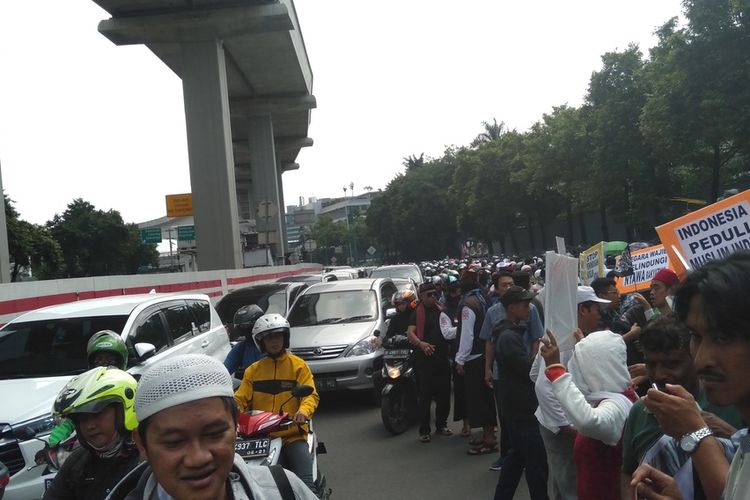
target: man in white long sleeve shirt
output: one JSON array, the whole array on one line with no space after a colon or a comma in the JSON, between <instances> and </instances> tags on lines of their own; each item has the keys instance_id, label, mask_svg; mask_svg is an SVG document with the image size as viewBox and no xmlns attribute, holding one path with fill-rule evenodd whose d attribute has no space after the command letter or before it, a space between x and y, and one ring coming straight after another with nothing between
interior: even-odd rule
<instances>
[{"instance_id":1,"label":"man in white long sleeve shirt","mask_svg":"<svg viewBox=\"0 0 750 500\"><path fill-rule=\"evenodd\" d=\"M459 321L457 335L459 339L458 350L455 357L457 374L464 375L464 383L467 412L471 428L483 427L483 435L481 444L476 448L470 448L467 453L474 455L493 453L497 451L497 442L495 437L494 428L497 424L497 418L493 390L484 384L485 350L484 342L479 336L486 311L486 302L479 284L468 278L461 281L461 287L464 294L459 309Z\"/></svg>"},{"instance_id":2,"label":"man in white long sleeve shirt","mask_svg":"<svg viewBox=\"0 0 750 500\"><path fill-rule=\"evenodd\" d=\"M550 382L545 375L545 362L540 353L536 355L529 377L535 382L535 390L539 405L535 414L540 425L540 431L546 448L550 473L552 498L558 500L573 500L577 499L576 482L576 469L573 459L573 446L576 435L576 429L571 423L555 395ZM598 298L591 287L579 286L577 290L577 316L580 335L585 336L597 329L600 319L599 303L609 304L609 300ZM572 354L572 349L560 353L562 363L565 367Z\"/></svg>"}]
</instances>

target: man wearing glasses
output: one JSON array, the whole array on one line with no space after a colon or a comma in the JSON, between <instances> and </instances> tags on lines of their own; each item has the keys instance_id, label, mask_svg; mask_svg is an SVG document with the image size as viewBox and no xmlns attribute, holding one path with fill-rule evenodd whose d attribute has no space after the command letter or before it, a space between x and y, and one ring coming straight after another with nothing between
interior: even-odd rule
<instances>
[{"instance_id":1,"label":"man wearing glasses","mask_svg":"<svg viewBox=\"0 0 750 500\"><path fill-rule=\"evenodd\" d=\"M629 325L620 319L620 312L621 300L614 279L610 278L600 277L595 279L591 282L591 286L598 297L610 301L608 304L603 304L600 312L601 320L600 329L607 329L622 334L628 331Z\"/></svg>"},{"instance_id":2,"label":"man wearing glasses","mask_svg":"<svg viewBox=\"0 0 750 500\"><path fill-rule=\"evenodd\" d=\"M449 345L441 330L440 320L441 310L437 302L437 291L433 282L427 282L419 286L420 301L410 319L407 334L409 341L416 347L415 366L416 364L419 396L419 416L420 420L419 435L420 442L427 443L431 442L431 404L434 399L436 404L435 415L436 435L451 436L452 432L447 426L447 420L450 409L450 385L451 375L449 359Z\"/></svg>"}]
</instances>

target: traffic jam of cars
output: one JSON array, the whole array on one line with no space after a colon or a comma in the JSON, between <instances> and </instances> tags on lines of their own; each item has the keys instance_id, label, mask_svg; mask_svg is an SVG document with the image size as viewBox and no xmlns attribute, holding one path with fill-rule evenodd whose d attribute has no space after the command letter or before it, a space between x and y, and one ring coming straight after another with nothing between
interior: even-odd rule
<instances>
[{"instance_id":1,"label":"traffic jam of cars","mask_svg":"<svg viewBox=\"0 0 750 500\"><path fill-rule=\"evenodd\" d=\"M384 351L378 337L384 337L390 319L395 313L390 299L400 290L415 290L422 279L418 266L384 266L374 270L335 268L316 274L297 275L235 289L215 299L200 293L149 293L95 298L45 307L19 315L0 328L0 393L4 396L0 409L0 497L13 500L37 499L43 496L65 459L77 445L73 438L52 449L48 443L51 431L59 422L52 412L54 400L70 380L91 368L86 347L93 335L106 329L119 335L127 349L127 371L137 380L152 365L164 359L183 354L204 354L224 362L233 344L245 340L233 324L235 313L244 306L255 304L266 314L274 313L285 317L290 327L289 351L306 362L312 372L317 391L374 391L373 373L382 369Z\"/></svg>"}]
</instances>

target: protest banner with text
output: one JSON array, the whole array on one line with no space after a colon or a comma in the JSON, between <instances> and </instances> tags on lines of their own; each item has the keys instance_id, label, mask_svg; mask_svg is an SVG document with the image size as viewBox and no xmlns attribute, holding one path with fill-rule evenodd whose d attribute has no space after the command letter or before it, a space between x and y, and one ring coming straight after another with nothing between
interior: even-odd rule
<instances>
[{"instance_id":1,"label":"protest banner with text","mask_svg":"<svg viewBox=\"0 0 750 500\"><path fill-rule=\"evenodd\" d=\"M603 242L600 242L582 252L579 256L579 275L583 284L588 285L596 278L604 275L604 263L605 259Z\"/></svg>"},{"instance_id":2,"label":"protest banner with text","mask_svg":"<svg viewBox=\"0 0 750 500\"><path fill-rule=\"evenodd\" d=\"M656 228L658 234L668 254L674 270L682 277L689 270L699 268L711 260L723 258L738 250L750 250L750 189L688 214Z\"/></svg>"},{"instance_id":3,"label":"protest banner with text","mask_svg":"<svg viewBox=\"0 0 750 500\"><path fill-rule=\"evenodd\" d=\"M663 245L656 245L639 250L630 252L631 257L633 274L626 276L616 278L617 291L621 294L636 292L648 289L655 273L662 268L670 268L670 259Z\"/></svg>"}]
</instances>

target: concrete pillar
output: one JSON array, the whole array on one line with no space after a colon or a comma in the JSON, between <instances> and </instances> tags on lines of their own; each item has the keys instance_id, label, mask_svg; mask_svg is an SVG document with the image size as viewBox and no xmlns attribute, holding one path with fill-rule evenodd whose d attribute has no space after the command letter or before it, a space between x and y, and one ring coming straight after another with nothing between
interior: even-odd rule
<instances>
[{"instance_id":1,"label":"concrete pillar","mask_svg":"<svg viewBox=\"0 0 750 500\"><path fill-rule=\"evenodd\" d=\"M255 204L255 216L259 233L259 240L270 242L274 259L283 255L284 250L282 221L284 208L279 197L279 178L277 171L275 149L272 120L270 115L256 115L248 118L250 159L252 184L252 199Z\"/></svg>"},{"instance_id":2,"label":"concrete pillar","mask_svg":"<svg viewBox=\"0 0 750 500\"><path fill-rule=\"evenodd\" d=\"M285 256L289 249L287 243L288 239L287 236L286 215L285 217L286 209L283 193L283 185L282 176L283 172L280 167L280 163L277 162L277 184L281 224L281 256Z\"/></svg>"},{"instance_id":3,"label":"concrete pillar","mask_svg":"<svg viewBox=\"0 0 750 500\"><path fill-rule=\"evenodd\" d=\"M242 267L241 250L239 236L233 153L224 51L221 40L181 43L183 70L182 74L196 238L197 252L197 264L201 270L237 269Z\"/></svg>"}]
</instances>

